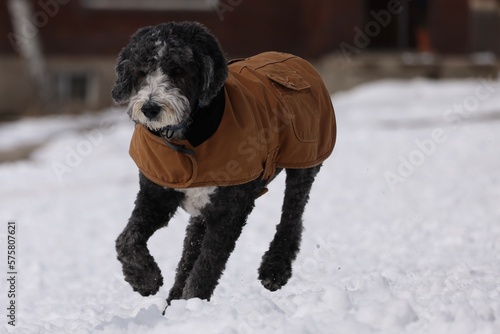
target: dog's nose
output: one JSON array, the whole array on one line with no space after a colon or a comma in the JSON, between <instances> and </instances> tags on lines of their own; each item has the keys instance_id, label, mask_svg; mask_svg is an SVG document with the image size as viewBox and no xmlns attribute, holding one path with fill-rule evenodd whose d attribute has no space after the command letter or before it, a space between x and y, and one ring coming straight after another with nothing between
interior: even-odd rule
<instances>
[{"instance_id":1,"label":"dog's nose","mask_svg":"<svg viewBox=\"0 0 500 334\"><path fill-rule=\"evenodd\" d=\"M150 119L151 119L157 116L159 113L161 109L161 108L158 104L151 102L147 101L142 107L141 110L146 117Z\"/></svg>"}]
</instances>

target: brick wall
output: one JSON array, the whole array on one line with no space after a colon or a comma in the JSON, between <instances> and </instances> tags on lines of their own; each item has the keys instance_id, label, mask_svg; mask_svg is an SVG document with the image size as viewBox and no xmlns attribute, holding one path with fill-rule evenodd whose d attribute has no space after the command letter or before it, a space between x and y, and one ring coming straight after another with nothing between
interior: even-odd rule
<instances>
[{"instance_id":1,"label":"brick wall","mask_svg":"<svg viewBox=\"0 0 500 334\"><path fill-rule=\"evenodd\" d=\"M49 16L47 22L39 29L44 50L48 55L115 55L128 40L129 36L140 27L170 21L195 20L206 24L219 39L227 54L232 57L245 56L270 49L291 52L307 58L313 58L338 49L341 42L352 42L355 34L353 27L363 27L368 16L369 0L219 0L229 10L209 11L109 11L87 9L82 6L80 0L32 0L35 12L46 12L40 4L60 1L67 4L60 5L57 14ZM471 51L472 38L471 12L467 0L429 0L429 25L432 43L436 52L451 53L462 53ZM0 9L0 54L13 54L7 35L12 30L5 1L1 1Z\"/></svg>"},{"instance_id":2,"label":"brick wall","mask_svg":"<svg viewBox=\"0 0 500 334\"><path fill-rule=\"evenodd\" d=\"M271 1L259 0L248 1L220 0L230 9L215 11L188 11L184 12L95 10L84 8L78 0L71 0L66 4L60 5L56 15L47 12L40 3L66 0L33 0L34 12L49 14L47 22L39 29L44 51L47 55L115 55L127 43L129 36L142 26L154 25L164 22L190 20L198 21L208 26L219 39L225 50L231 56L245 56L266 50L280 50L294 53L306 57L314 57L334 49L344 40L352 38L352 23L361 23L360 5L363 0L275 0ZM3 0L0 5L0 47L0 54L12 54L12 48L6 36L12 30L5 2Z\"/></svg>"},{"instance_id":3,"label":"brick wall","mask_svg":"<svg viewBox=\"0 0 500 334\"><path fill-rule=\"evenodd\" d=\"M470 14L468 0L435 0L429 1L430 7L430 20L429 20L431 39L432 44L436 50L442 53L463 53L471 51L470 38Z\"/></svg>"}]
</instances>

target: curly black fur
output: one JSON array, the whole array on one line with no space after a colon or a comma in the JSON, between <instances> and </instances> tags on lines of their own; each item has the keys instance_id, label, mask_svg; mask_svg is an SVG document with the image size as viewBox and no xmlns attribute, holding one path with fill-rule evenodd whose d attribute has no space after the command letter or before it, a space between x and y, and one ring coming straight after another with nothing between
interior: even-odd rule
<instances>
[{"instance_id":1,"label":"curly black fur","mask_svg":"<svg viewBox=\"0 0 500 334\"><path fill-rule=\"evenodd\" d=\"M179 192L159 186L151 182L140 172L140 189L135 202L135 207L127 225L116 241L116 248L118 256L118 260L122 263L125 280L131 285L134 290L145 296L155 294L163 283L163 279L159 268L147 248L147 241L154 233L158 229L166 225L177 209L184 196L181 192Z\"/></svg>"},{"instance_id":2,"label":"curly black fur","mask_svg":"<svg viewBox=\"0 0 500 334\"><path fill-rule=\"evenodd\" d=\"M224 106L221 90L227 75L227 65L217 40L201 25L186 22L165 24L140 29L132 38L128 46L120 52L116 68L117 80L112 92L113 98L120 103L127 103L136 91L143 77L159 66L174 82L191 103L198 103L203 106L204 117L216 117ZM242 185L216 188L198 215L192 217L187 228L182 257L178 265L174 284L170 291L167 301L196 297L210 299L249 214L254 207L255 200L266 185L266 181L258 179ZM185 192L156 185L140 173L139 177L140 187L132 214L127 225L116 241L118 260L122 263L125 279L134 290L145 296L157 293L164 280L160 270L147 248L148 239L160 228L164 227L187 198ZM258 273L263 286L272 291L279 289L288 281L292 273L292 264L299 250L302 231L302 217L314 179L320 167L304 169L287 169L286 187L281 219L275 237L263 258ZM191 130L205 128L193 126ZM212 123L205 119L204 125Z\"/></svg>"},{"instance_id":3,"label":"curly black fur","mask_svg":"<svg viewBox=\"0 0 500 334\"><path fill-rule=\"evenodd\" d=\"M163 71L175 78L176 84L193 105L199 104L203 106L207 105L222 87L227 77L228 71L226 61L219 43L207 29L200 24L189 22L167 23L152 27L141 28L133 35L129 44L119 54L116 67L117 79L112 91L112 96L115 102L122 104L127 103L134 91L145 76L153 71L159 66ZM161 49L162 57L157 56Z\"/></svg>"},{"instance_id":4,"label":"curly black fur","mask_svg":"<svg viewBox=\"0 0 500 334\"><path fill-rule=\"evenodd\" d=\"M300 247L302 231L302 215L309 198L309 194L316 175L319 171L321 166L308 169L288 169L287 174L285 194L280 224L277 226L277 230L274 238L270 245L270 249L264 254L259 271L259 277L264 287L271 291L277 290L287 283L292 274L292 263L295 259Z\"/></svg>"}]
</instances>

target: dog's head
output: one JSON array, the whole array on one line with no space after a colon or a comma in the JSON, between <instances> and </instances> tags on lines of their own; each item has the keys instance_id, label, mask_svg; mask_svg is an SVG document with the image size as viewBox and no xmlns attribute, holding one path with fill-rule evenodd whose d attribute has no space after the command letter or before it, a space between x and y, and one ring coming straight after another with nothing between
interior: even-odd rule
<instances>
[{"instance_id":1,"label":"dog's head","mask_svg":"<svg viewBox=\"0 0 500 334\"><path fill-rule=\"evenodd\" d=\"M116 67L117 79L112 91L112 98L119 104L129 104L129 114L134 121L145 125L152 130L158 130L166 126L176 125L181 123L188 118L192 110L200 106L208 105L222 87L227 77L227 64L220 45L213 35L201 24L189 22L161 24L153 27L146 27L139 30L133 35L130 42L119 54Z\"/></svg>"}]
</instances>

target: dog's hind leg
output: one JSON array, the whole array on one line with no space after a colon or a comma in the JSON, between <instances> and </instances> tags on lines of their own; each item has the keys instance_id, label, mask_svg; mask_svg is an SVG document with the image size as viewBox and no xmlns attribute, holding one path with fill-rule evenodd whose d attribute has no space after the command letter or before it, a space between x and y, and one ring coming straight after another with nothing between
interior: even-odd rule
<instances>
[{"instance_id":1,"label":"dog's hind leg","mask_svg":"<svg viewBox=\"0 0 500 334\"><path fill-rule=\"evenodd\" d=\"M300 247L302 231L302 218L305 207L308 201L311 188L315 178L321 166L304 169L287 169L286 186L281 219L274 237L269 249L263 257L262 262L258 271L259 275L259 279L265 288L271 291L275 291L279 289L287 283L292 274L292 263L296 257Z\"/></svg>"},{"instance_id":2,"label":"dog's hind leg","mask_svg":"<svg viewBox=\"0 0 500 334\"><path fill-rule=\"evenodd\" d=\"M180 299L187 280L195 262L200 254L202 242L206 231L205 219L201 216L196 216L191 218L186 230L186 236L184 240L183 253L177 268L175 280L174 284L170 291L167 301L169 306L172 300Z\"/></svg>"},{"instance_id":3,"label":"dog's hind leg","mask_svg":"<svg viewBox=\"0 0 500 334\"><path fill-rule=\"evenodd\" d=\"M123 273L127 282L131 285L134 290L145 296L155 294L163 283L161 272L157 264L147 248L147 242L156 230L166 225L177 209L184 196L183 193L159 186L146 179L142 173L140 175L140 189L135 202L135 207L127 225L116 241L116 250L118 255L118 259L122 264Z\"/></svg>"}]
</instances>

